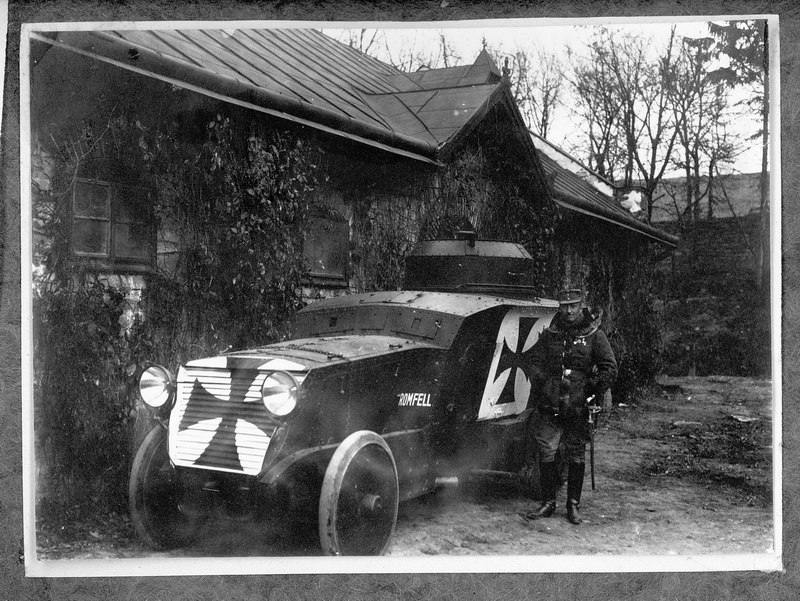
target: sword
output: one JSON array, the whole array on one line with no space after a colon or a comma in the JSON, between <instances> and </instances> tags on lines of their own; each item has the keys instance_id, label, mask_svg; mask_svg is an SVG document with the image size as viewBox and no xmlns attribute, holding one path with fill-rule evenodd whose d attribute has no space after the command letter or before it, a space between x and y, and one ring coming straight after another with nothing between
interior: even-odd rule
<instances>
[{"instance_id":1,"label":"sword","mask_svg":"<svg viewBox=\"0 0 800 601\"><path fill-rule=\"evenodd\" d=\"M596 488L595 483L595 446L594 442L595 434L594 430L592 430L590 436L590 464L591 482L591 486L593 492Z\"/></svg>"},{"instance_id":2,"label":"sword","mask_svg":"<svg viewBox=\"0 0 800 601\"><path fill-rule=\"evenodd\" d=\"M595 395L593 395L586 400L588 405L589 413L588 421L590 425L590 462L591 486L593 491L596 489L595 484L595 434L597 425L595 417L602 409L598 406L591 403L595 399Z\"/></svg>"}]
</instances>

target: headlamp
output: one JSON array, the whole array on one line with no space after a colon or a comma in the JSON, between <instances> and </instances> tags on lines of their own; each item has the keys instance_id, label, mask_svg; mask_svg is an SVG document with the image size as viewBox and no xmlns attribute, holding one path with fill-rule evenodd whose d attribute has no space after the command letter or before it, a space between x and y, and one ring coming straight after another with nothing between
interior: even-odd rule
<instances>
[{"instance_id":1,"label":"headlamp","mask_svg":"<svg viewBox=\"0 0 800 601\"><path fill-rule=\"evenodd\" d=\"M144 370L139 380L139 390L142 400L148 405L155 408L163 406L172 396L174 389L174 379L171 373L165 368L158 365L153 365Z\"/></svg>"},{"instance_id":2,"label":"headlamp","mask_svg":"<svg viewBox=\"0 0 800 601\"><path fill-rule=\"evenodd\" d=\"M280 418L284 417L293 411L297 404L298 384L297 380L290 373L283 371L275 371L267 374L261 392L264 405L268 412L276 418Z\"/></svg>"}]
</instances>

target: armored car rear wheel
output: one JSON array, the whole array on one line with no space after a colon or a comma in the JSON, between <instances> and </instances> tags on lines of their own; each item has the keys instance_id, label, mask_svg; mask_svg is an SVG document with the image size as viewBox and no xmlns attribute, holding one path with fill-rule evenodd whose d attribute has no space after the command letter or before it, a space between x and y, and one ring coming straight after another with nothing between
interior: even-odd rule
<instances>
[{"instance_id":1,"label":"armored car rear wheel","mask_svg":"<svg viewBox=\"0 0 800 601\"><path fill-rule=\"evenodd\" d=\"M180 509L181 490L175 469L169 460L167 442L167 432L162 426L156 426L146 437L137 451L131 471L129 482L129 509L132 523L143 541L153 547L172 548L187 544L192 541L207 518L203 515L184 514Z\"/></svg>"},{"instance_id":2,"label":"armored car rear wheel","mask_svg":"<svg viewBox=\"0 0 800 601\"><path fill-rule=\"evenodd\" d=\"M397 517L399 500L399 488L396 464L388 444L376 433L369 431L359 431L350 435L339 445L328 466L323 481L319 503L319 535L323 553L330 555L380 555L385 551L393 534Z\"/></svg>"}]
</instances>

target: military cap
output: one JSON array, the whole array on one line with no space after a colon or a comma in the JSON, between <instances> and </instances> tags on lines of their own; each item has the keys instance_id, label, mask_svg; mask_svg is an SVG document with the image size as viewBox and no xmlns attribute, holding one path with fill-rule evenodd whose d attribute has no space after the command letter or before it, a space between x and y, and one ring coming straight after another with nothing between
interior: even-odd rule
<instances>
[{"instance_id":1,"label":"military cap","mask_svg":"<svg viewBox=\"0 0 800 601\"><path fill-rule=\"evenodd\" d=\"M580 302L583 300L582 291L579 289L567 289L559 292L558 295L558 300L560 304L571 304Z\"/></svg>"}]
</instances>

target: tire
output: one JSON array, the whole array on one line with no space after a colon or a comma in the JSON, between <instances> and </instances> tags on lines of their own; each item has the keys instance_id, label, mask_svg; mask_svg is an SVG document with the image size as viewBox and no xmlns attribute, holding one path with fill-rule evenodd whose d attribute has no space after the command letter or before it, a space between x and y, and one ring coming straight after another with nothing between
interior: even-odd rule
<instances>
[{"instance_id":1,"label":"tire","mask_svg":"<svg viewBox=\"0 0 800 601\"><path fill-rule=\"evenodd\" d=\"M146 437L137 451L130 474L128 496L130 516L136 531L142 540L148 545L155 548L176 548L187 544L194 540L200 528L207 519L204 515L186 515L180 511L181 488L178 481L176 470L169 460L167 442L167 430L161 426L156 426Z\"/></svg>"},{"instance_id":2,"label":"tire","mask_svg":"<svg viewBox=\"0 0 800 601\"><path fill-rule=\"evenodd\" d=\"M380 555L384 553L393 535L397 517L399 501L399 487L396 463L388 445L382 437L372 431L359 431L348 436L337 448L325 472L319 502L319 536L323 555Z\"/></svg>"}]
</instances>

